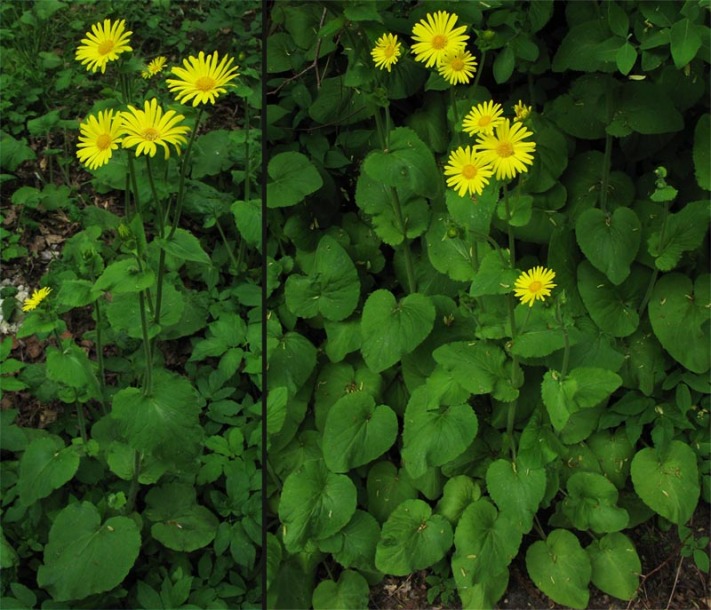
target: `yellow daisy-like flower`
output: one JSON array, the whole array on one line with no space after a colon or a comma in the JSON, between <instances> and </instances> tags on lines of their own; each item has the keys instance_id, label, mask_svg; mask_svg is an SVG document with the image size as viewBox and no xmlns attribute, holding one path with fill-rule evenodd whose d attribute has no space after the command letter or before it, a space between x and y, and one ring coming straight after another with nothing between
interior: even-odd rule
<instances>
[{"instance_id":1,"label":"yellow daisy-like flower","mask_svg":"<svg viewBox=\"0 0 711 610\"><path fill-rule=\"evenodd\" d=\"M444 54L438 66L438 71L440 75L452 85L460 84L467 84L473 76L476 71L477 63L473 55L466 49Z\"/></svg>"},{"instance_id":2,"label":"yellow daisy-like flower","mask_svg":"<svg viewBox=\"0 0 711 610\"><path fill-rule=\"evenodd\" d=\"M24 300L22 307L22 312L27 312L35 310L41 303L49 294L51 292L51 288L47 287L44 287L34 291L31 296Z\"/></svg>"},{"instance_id":3,"label":"yellow daisy-like flower","mask_svg":"<svg viewBox=\"0 0 711 610\"><path fill-rule=\"evenodd\" d=\"M189 132L189 127L178 124L185 118L171 109L164 113L156 98L144 103L144 110L139 110L128 104L128 111L122 113L122 126L125 132L123 139L123 147L128 148L136 146L136 156L147 154L151 157L155 156L159 144L163 147L166 160L170 155L169 143L175 146L176 151L180 154L180 146L186 143L185 133Z\"/></svg>"},{"instance_id":4,"label":"yellow daisy-like flower","mask_svg":"<svg viewBox=\"0 0 711 610\"><path fill-rule=\"evenodd\" d=\"M232 66L234 58L225 55L218 64L218 54L216 50L210 57L201 51L197 57L191 56L182 62L184 67L175 67L171 69L171 73L176 75L179 79L167 79L168 89L175 94L177 102L186 103L191 100L194 107L208 102L214 104L217 97L226 91L225 87L240 74L237 72L238 66Z\"/></svg>"},{"instance_id":5,"label":"yellow daisy-like flower","mask_svg":"<svg viewBox=\"0 0 711 610\"><path fill-rule=\"evenodd\" d=\"M539 266L521 274L515 283L514 292L515 296L520 299L523 304L528 303L529 307L533 306L535 300L543 300L551 294L551 289L557 286L552 281L555 277L555 272L540 266Z\"/></svg>"},{"instance_id":6,"label":"yellow daisy-like flower","mask_svg":"<svg viewBox=\"0 0 711 610\"><path fill-rule=\"evenodd\" d=\"M81 61L82 65L86 64L87 69L95 73L99 67L104 74L108 62L116 60L121 53L132 50L128 43L132 31L125 32L125 20L117 21L112 23L110 19L105 19L103 23L92 24L91 32L87 32L86 37L82 41L76 52L75 59Z\"/></svg>"},{"instance_id":7,"label":"yellow daisy-like flower","mask_svg":"<svg viewBox=\"0 0 711 610\"><path fill-rule=\"evenodd\" d=\"M520 99L517 104L513 107L515 115L514 122L521 122L530 116L532 110L532 106L528 106L524 105Z\"/></svg>"},{"instance_id":8,"label":"yellow daisy-like flower","mask_svg":"<svg viewBox=\"0 0 711 610\"><path fill-rule=\"evenodd\" d=\"M467 133L472 136L479 134L490 134L496 126L503 122L503 110L501 104L490 101L479 104L473 107L463 120L463 130Z\"/></svg>"},{"instance_id":9,"label":"yellow daisy-like flower","mask_svg":"<svg viewBox=\"0 0 711 610\"><path fill-rule=\"evenodd\" d=\"M520 123L512 123L509 119L505 119L495 127L494 134L480 134L477 141L477 148L483 160L492 164L496 173L496 178L500 180L514 177L519 173L528 171L528 165L532 165L533 159L532 154L535 150L535 142L525 140L534 134Z\"/></svg>"},{"instance_id":10,"label":"yellow daisy-like flower","mask_svg":"<svg viewBox=\"0 0 711 610\"><path fill-rule=\"evenodd\" d=\"M93 170L106 164L111 158L114 150L118 149L123 131L121 113L110 110L98 112L98 117L90 115L86 121L80 125L80 131L79 142L77 146L77 156L81 163Z\"/></svg>"},{"instance_id":11,"label":"yellow daisy-like flower","mask_svg":"<svg viewBox=\"0 0 711 610\"><path fill-rule=\"evenodd\" d=\"M464 50L469 36L465 34L466 26L455 27L459 15L449 13L445 11L438 11L433 14L429 13L413 27L413 37L416 43L411 47L417 61L425 62L426 67L431 67L439 64L445 54Z\"/></svg>"},{"instance_id":12,"label":"yellow daisy-like flower","mask_svg":"<svg viewBox=\"0 0 711 610\"><path fill-rule=\"evenodd\" d=\"M472 146L460 147L451 153L444 169L445 176L449 176L446 181L447 185L457 191L461 197L468 193L480 195L487 184L493 172L492 166L481 159L476 153Z\"/></svg>"},{"instance_id":13,"label":"yellow daisy-like flower","mask_svg":"<svg viewBox=\"0 0 711 610\"><path fill-rule=\"evenodd\" d=\"M401 54L401 46L396 35L385 33L377 41L375 47L370 51L376 66L380 69L385 69L390 73L392 66L396 64Z\"/></svg>"},{"instance_id":14,"label":"yellow daisy-like flower","mask_svg":"<svg viewBox=\"0 0 711 610\"><path fill-rule=\"evenodd\" d=\"M163 56L159 56L152 60L142 72L142 77L145 79L149 79L157 74L161 72L167 61L167 58Z\"/></svg>"}]
</instances>

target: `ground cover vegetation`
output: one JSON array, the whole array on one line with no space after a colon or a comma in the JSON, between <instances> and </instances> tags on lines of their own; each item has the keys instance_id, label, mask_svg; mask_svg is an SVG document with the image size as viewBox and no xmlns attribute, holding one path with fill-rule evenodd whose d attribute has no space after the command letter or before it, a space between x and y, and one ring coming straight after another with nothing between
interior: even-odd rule
<instances>
[{"instance_id":1,"label":"ground cover vegetation","mask_svg":"<svg viewBox=\"0 0 711 610\"><path fill-rule=\"evenodd\" d=\"M708 523L693 524L694 513L711 499L709 448L709 105L709 10L707 2L503 2L275 1L271 4L267 32L267 329L268 606L274 608L366 608L373 588L387 578L427 573L428 603L476 609L495 607L507 593L513 563L524 567L527 581L545 602L582 610L598 592L632 607L653 565L643 565L630 532L641 523L672 534L703 582L708 574ZM704 608L705 589L688 603Z\"/></svg>"},{"instance_id":2,"label":"ground cover vegetation","mask_svg":"<svg viewBox=\"0 0 711 610\"><path fill-rule=\"evenodd\" d=\"M2 508L0 605L4 608L250 608L261 607L261 263L261 8L258 2L72 1L2 2L0 37L2 58L0 159L2 187L2 322L7 333L0 344L2 403L0 430Z\"/></svg>"}]
</instances>

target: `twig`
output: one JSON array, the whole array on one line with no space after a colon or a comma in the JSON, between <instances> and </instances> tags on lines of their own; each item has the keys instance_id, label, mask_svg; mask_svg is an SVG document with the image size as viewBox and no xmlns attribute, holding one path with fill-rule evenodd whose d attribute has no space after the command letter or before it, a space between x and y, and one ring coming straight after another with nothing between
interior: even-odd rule
<instances>
[{"instance_id":1,"label":"twig","mask_svg":"<svg viewBox=\"0 0 711 610\"><path fill-rule=\"evenodd\" d=\"M672 601L673 596L675 592L681 568L684 560L682 556L679 562L674 581L670 596L667 604L665 610L668 610Z\"/></svg>"}]
</instances>

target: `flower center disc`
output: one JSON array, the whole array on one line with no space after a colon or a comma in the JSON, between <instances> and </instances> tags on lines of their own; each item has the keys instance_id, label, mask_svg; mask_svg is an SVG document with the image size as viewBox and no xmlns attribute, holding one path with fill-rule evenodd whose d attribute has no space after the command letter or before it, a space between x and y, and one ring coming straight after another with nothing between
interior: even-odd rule
<instances>
[{"instance_id":1,"label":"flower center disc","mask_svg":"<svg viewBox=\"0 0 711 610\"><path fill-rule=\"evenodd\" d=\"M112 140L110 134L101 134L96 141L96 147L101 150L106 150L111 146Z\"/></svg>"},{"instance_id":2,"label":"flower center disc","mask_svg":"<svg viewBox=\"0 0 711 610\"><path fill-rule=\"evenodd\" d=\"M541 290L542 286L542 285L541 281L535 280L529 285L529 290L534 293L536 293Z\"/></svg>"},{"instance_id":3,"label":"flower center disc","mask_svg":"<svg viewBox=\"0 0 711 610\"><path fill-rule=\"evenodd\" d=\"M215 80L207 76L201 76L195 84L196 88L202 91L208 91L213 89L215 85Z\"/></svg>"},{"instance_id":4,"label":"flower center disc","mask_svg":"<svg viewBox=\"0 0 711 610\"><path fill-rule=\"evenodd\" d=\"M471 180L476 176L477 172L477 168L471 164L467 164L462 167L462 174L467 180Z\"/></svg>"},{"instance_id":5,"label":"flower center disc","mask_svg":"<svg viewBox=\"0 0 711 610\"><path fill-rule=\"evenodd\" d=\"M432 42L432 47L436 49L442 49L446 46L447 40L446 36L438 34L433 37Z\"/></svg>"},{"instance_id":6,"label":"flower center disc","mask_svg":"<svg viewBox=\"0 0 711 610\"><path fill-rule=\"evenodd\" d=\"M113 40L106 40L101 42L98 46L98 53L103 56L109 54L113 49L115 45Z\"/></svg>"},{"instance_id":7,"label":"flower center disc","mask_svg":"<svg viewBox=\"0 0 711 610\"><path fill-rule=\"evenodd\" d=\"M489 116L481 116L478 123L480 127L485 127L489 125L492 121L492 118Z\"/></svg>"},{"instance_id":8,"label":"flower center disc","mask_svg":"<svg viewBox=\"0 0 711 610\"><path fill-rule=\"evenodd\" d=\"M464 62L461 58L457 58L453 60L451 64L451 68L455 71L462 71L464 68Z\"/></svg>"},{"instance_id":9,"label":"flower center disc","mask_svg":"<svg viewBox=\"0 0 711 610\"><path fill-rule=\"evenodd\" d=\"M383 51L384 56L387 58L391 58L395 55L396 49L395 50L395 45L391 44L387 45Z\"/></svg>"},{"instance_id":10,"label":"flower center disc","mask_svg":"<svg viewBox=\"0 0 711 610\"><path fill-rule=\"evenodd\" d=\"M506 158L511 156L514 154L513 145L509 142L502 142L497 146L496 151L499 157Z\"/></svg>"},{"instance_id":11,"label":"flower center disc","mask_svg":"<svg viewBox=\"0 0 711 610\"><path fill-rule=\"evenodd\" d=\"M160 134L156 129L152 128L147 128L143 133L143 138L149 141L154 141L160 137Z\"/></svg>"}]
</instances>

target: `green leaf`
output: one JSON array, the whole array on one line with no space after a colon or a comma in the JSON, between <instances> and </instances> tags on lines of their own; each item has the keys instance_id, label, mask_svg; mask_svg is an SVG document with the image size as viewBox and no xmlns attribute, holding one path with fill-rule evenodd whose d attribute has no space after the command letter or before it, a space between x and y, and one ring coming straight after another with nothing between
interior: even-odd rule
<instances>
[{"instance_id":1,"label":"green leaf","mask_svg":"<svg viewBox=\"0 0 711 610\"><path fill-rule=\"evenodd\" d=\"M577 284L580 295L591 317L600 329L616 337L625 337L634 333L639 324L639 316L637 312L637 307L641 301L649 281L646 273L639 272L631 274L628 279L619 286L613 284L588 261L582 261L577 270L578 280Z\"/></svg>"},{"instance_id":2,"label":"green leaf","mask_svg":"<svg viewBox=\"0 0 711 610\"><path fill-rule=\"evenodd\" d=\"M112 292L117 294L126 293L137 293L153 286L155 279L155 275L151 269L146 267L140 270L137 261L133 258L128 258L113 263L107 266L101 275L96 281L93 289L95 293L106 292Z\"/></svg>"},{"instance_id":3,"label":"green leaf","mask_svg":"<svg viewBox=\"0 0 711 610\"><path fill-rule=\"evenodd\" d=\"M619 599L626 600L633 600L639 585L639 577L642 572L641 561L631 540L623 534L618 532L613 532L607 534L598 540L594 540L586 549L592 568L592 583L600 590Z\"/></svg>"},{"instance_id":4,"label":"green leaf","mask_svg":"<svg viewBox=\"0 0 711 610\"><path fill-rule=\"evenodd\" d=\"M121 390L114 395L111 417L117 421L130 446L139 451L149 452L168 462L189 463L200 453L203 430L199 421L200 405L196 398L195 391L187 378L165 372L154 372L153 389L147 394L139 388L128 387Z\"/></svg>"},{"instance_id":5,"label":"green leaf","mask_svg":"<svg viewBox=\"0 0 711 610\"><path fill-rule=\"evenodd\" d=\"M577 220L575 230L578 244L588 260L608 277L613 284L620 285L630 273L630 265L635 258L640 244L641 224L635 212L628 208L617 208L612 214L606 213L598 209L589 209L584 211Z\"/></svg>"},{"instance_id":6,"label":"green leaf","mask_svg":"<svg viewBox=\"0 0 711 610\"><path fill-rule=\"evenodd\" d=\"M439 401L432 398L425 386L420 386L412 395L406 409L403 437L402 459L409 474L415 479L425 475L429 468L443 465L461 455L475 438L478 427L477 417L471 406L467 404L445 407L439 406Z\"/></svg>"},{"instance_id":7,"label":"green leaf","mask_svg":"<svg viewBox=\"0 0 711 610\"><path fill-rule=\"evenodd\" d=\"M629 43L629 41L625 41L622 46L619 47L615 57L617 67L621 74L628 75L637 60L637 52L634 46Z\"/></svg>"},{"instance_id":8,"label":"green leaf","mask_svg":"<svg viewBox=\"0 0 711 610\"><path fill-rule=\"evenodd\" d=\"M648 307L649 315L654 333L666 351L678 362L694 373L703 374L711 368L711 354L708 347L711 343L711 329L708 322L708 305L711 300L711 277L707 274L699 276L693 285L691 279L679 273L670 273L659 278L654 288Z\"/></svg>"},{"instance_id":9,"label":"green leaf","mask_svg":"<svg viewBox=\"0 0 711 610\"><path fill-rule=\"evenodd\" d=\"M330 472L322 461L313 460L304 463L299 469L291 473L284 482L278 510L283 530L285 548L292 554L304 549L309 541L326 539L340 531L351 519L356 509L356 487L348 476Z\"/></svg>"},{"instance_id":10,"label":"green leaf","mask_svg":"<svg viewBox=\"0 0 711 610\"><path fill-rule=\"evenodd\" d=\"M629 474L631 460L634 454L634 448L630 441L624 428L619 428L613 433L607 430L597 432L587 439L586 443L598 460L603 474L619 489L623 489Z\"/></svg>"},{"instance_id":11,"label":"green leaf","mask_svg":"<svg viewBox=\"0 0 711 610\"><path fill-rule=\"evenodd\" d=\"M511 385L506 355L502 349L495 344L484 341L472 342L455 342L444 345L436 349L433 353L433 357L439 365L456 383L469 392L476 395L492 393L497 400L508 401L514 400L519 393Z\"/></svg>"},{"instance_id":12,"label":"green leaf","mask_svg":"<svg viewBox=\"0 0 711 610\"><path fill-rule=\"evenodd\" d=\"M152 536L168 548L176 551L189 552L205 547L214 540L220 523L215 515L205 507L197 504L195 487L182 483L171 483L151 488L146 497L145 516L152 522L151 531Z\"/></svg>"},{"instance_id":13,"label":"green leaf","mask_svg":"<svg viewBox=\"0 0 711 610\"><path fill-rule=\"evenodd\" d=\"M656 512L677 525L685 525L694 513L700 494L700 490L696 455L689 445L677 440L672 440L668 450L663 456L657 450L650 448L641 449L633 459L631 465L631 476L635 491L645 504Z\"/></svg>"},{"instance_id":14,"label":"green leaf","mask_svg":"<svg viewBox=\"0 0 711 610\"><path fill-rule=\"evenodd\" d=\"M49 540L44 549L44 564L39 567L37 574L38 585L48 591L54 600L58 602L83 599L91 595L111 590L122 582L137 559L141 544L140 532L135 522L127 517L112 517L102 524L98 509L88 501L69 505L56 515L49 534Z\"/></svg>"},{"instance_id":15,"label":"green leaf","mask_svg":"<svg viewBox=\"0 0 711 610\"><path fill-rule=\"evenodd\" d=\"M59 437L51 436L43 438L37 438L28 445L20 459L17 485L21 503L26 506L30 506L39 500L48 496L56 489L58 489L74 477L78 469L80 461L79 455L73 446L65 447L63 442Z\"/></svg>"},{"instance_id":16,"label":"green leaf","mask_svg":"<svg viewBox=\"0 0 711 610\"><path fill-rule=\"evenodd\" d=\"M436 511L441 514L446 518L454 525L459 521L463 512L467 506L481 497L481 491L479 485L466 475L457 475L449 479L445 485L442 497L437 504Z\"/></svg>"},{"instance_id":17,"label":"green leaf","mask_svg":"<svg viewBox=\"0 0 711 610\"><path fill-rule=\"evenodd\" d=\"M386 150L376 150L367 155L362 166L364 172L372 179L386 186L399 188L404 192L417 194L429 198L437 196L441 189L442 181L431 151L419 138L413 130L405 127L399 127L390 131L388 145Z\"/></svg>"},{"instance_id":18,"label":"green leaf","mask_svg":"<svg viewBox=\"0 0 711 610\"><path fill-rule=\"evenodd\" d=\"M567 488L568 494L561 506L562 511L570 520L574 527L582 531L591 530L596 533L618 532L627 526L629 519L627 511L616 506L618 499L618 490L608 479L599 474L591 472L576 472L570 476L567 482Z\"/></svg>"},{"instance_id":19,"label":"green leaf","mask_svg":"<svg viewBox=\"0 0 711 610\"><path fill-rule=\"evenodd\" d=\"M511 292L516 280L520 274L519 271L510 267L510 261L505 257L502 261L502 252L491 250L484 255L480 262L478 270L473 275L471 286L469 292L470 295L475 297L487 295L504 294Z\"/></svg>"},{"instance_id":20,"label":"green leaf","mask_svg":"<svg viewBox=\"0 0 711 610\"><path fill-rule=\"evenodd\" d=\"M696 180L700 187L708 191L711 191L711 114L705 113L699 119L695 128L694 137L693 157Z\"/></svg>"},{"instance_id":21,"label":"green leaf","mask_svg":"<svg viewBox=\"0 0 711 610\"><path fill-rule=\"evenodd\" d=\"M90 360L85 352L75 344L68 344L60 350L53 347L47 347L47 378L77 389L84 388L95 397L100 397L100 388Z\"/></svg>"},{"instance_id":22,"label":"green leaf","mask_svg":"<svg viewBox=\"0 0 711 610\"><path fill-rule=\"evenodd\" d=\"M367 480L368 512L381 522L385 522L394 509L404 500L415 499L418 494L407 471L403 468L399 470L392 462L382 461L373 465L369 470Z\"/></svg>"},{"instance_id":23,"label":"green leaf","mask_svg":"<svg viewBox=\"0 0 711 610\"><path fill-rule=\"evenodd\" d=\"M596 18L573 26L568 30L566 35L560 44L552 61L552 71L557 72L563 72L567 70L572 70L588 72L613 72L615 68L615 55L619 45L619 38L612 36L603 22Z\"/></svg>"},{"instance_id":24,"label":"green leaf","mask_svg":"<svg viewBox=\"0 0 711 610\"><path fill-rule=\"evenodd\" d=\"M515 65L515 57L514 52L511 46L507 45L502 48L497 54L492 67L494 77L497 84L501 84L507 82L513 73Z\"/></svg>"},{"instance_id":25,"label":"green leaf","mask_svg":"<svg viewBox=\"0 0 711 610\"><path fill-rule=\"evenodd\" d=\"M411 352L429 335L434 325L435 309L429 297L416 293L408 295L398 303L388 290L380 289L370 294L364 306L361 323L362 346L361 351L366 364L374 372L381 372L398 362L402 356Z\"/></svg>"},{"instance_id":26,"label":"green leaf","mask_svg":"<svg viewBox=\"0 0 711 610\"><path fill-rule=\"evenodd\" d=\"M315 192L323 186L323 181L317 169L304 154L296 152L285 152L274 155L269 162L267 170L271 180L267 182L267 206L271 208L290 207L302 202L306 196Z\"/></svg>"},{"instance_id":27,"label":"green leaf","mask_svg":"<svg viewBox=\"0 0 711 610\"><path fill-rule=\"evenodd\" d=\"M694 201L686 204L679 212L668 215L662 229L651 234L648 240L649 253L655 258L655 266L662 271L669 271L676 267L683 253L694 250L700 246L708 232L709 223L711 216L708 201Z\"/></svg>"},{"instance_id":28,"label":"green leaf","mask_svg":"<svg viewBox=\"0 0 711 610\"><path fill-rule=\"evenodd\" d=\"M357 572L346 570L341 573L337 583L331 580L324 580L320 582L314 591L312 601L314 610L350 610L354 608L366 608L369 600L369 588L368 581Z\"/></svg>"},{"instance_id":29,"label":"green leaf","mask_svg":"<svg viewBox=\"0 0 711 610\"><path fill-rule=\"evenodd\" d=\"M322 314L327 320L340 321L348 317L357 306L360 294L360 284L356 268L347 252L334 238L326 235L319 242L312 268L308 276L292 274L287 280L285 286L285 295L288 307L296 315L307 318Z\"/></svg>"},{"instance_id":30,"label":"green leaf","mask_svg":"<svg viewBox=\"0 0 711 610\"><path fill-rule=\"evenodd\" d=\"M499 508L500 513L505 513L510 516L517 529L523 533L530 531L533 525L533 518L544 496L546 488L546 474L543 468L532 469L504 459L500 459L491 463L486 472L486 483L489 494Z\"/></svg>"},{"instance_id":31,"label":"green leaf","mask_svg":"<svg viewBox=\"0 0 711 610\"><path fill-rule=\"evenodd\" d=\"M311 374L316 364L316 349L306 338L295 332L287 332L268 353L267 376L269 387L287 387L292 394L296 393L306 381Z\"/></svg>"},{"instance_id":32,"label":"green leaf","mask_svg":"<svg viewBox=\"0 0 711 610\"><path fill-rule=\"evenodd\" d=\"M537 587L556 603L576 609L583 610L587 607L589 596L588 584L592 573L591 562L575 535L566 530L557 529L550 533L545 541L536 541L528 549L526 555L526 564L529 575Z\"/></svg>"},{"instance_id":33,"label":"green leaf","mask_svg":"<svg viewBox=\"0 0 711 610\"><path fill-rule=\"evenodd\" d=\"M36 154L23 138L21 141L16 139L3 131L0 134L0 168L6 171L13 172L23 163L36 158Z\"/></svg>"},{"instance_id":34,"label":"green leaf","mask_svg":"<svg viewBox=\"0 0 711 610\"><path fill-rule=\"evenodd\" d=\"M398 431L398 421L394 411L386 405L375 406L375 399L365 392L354 392L346 395L338 400L329 410L323 437L323 448L325 463L332 472L345 472L370 462L386 452L395 442Z\"/></svg>"},{"instance_id":35,"label":"green leaf","mask_svg":"<svg viewBox=\"0 0 711 610\"><path fill-rule=\"evenodd\" d=\"M452 559L452 564L455 574L460 573L457 582L461 589L463 582L470 583L485 582L501 574L517 554L523 536L507 515L497 512L496 508L486 499L479 499L467 507L457 525L455 533L455 552Z\"/></svg>"},{"instance_id":36,"label":"green leaf","mask_svg":"<svg viewBox=\"0 0 711 610\"><path fill-rule=\"evenodd\" d=\"M615 103L615 110L612 121L607 127L607 133L619 137L628 136L632 131L643 134L655 134L681 131L684 126L683 117L672 101L663 90L651 82L639 81L628 81L623 84Z\"/></svg>"},{"instance_id":37,"label":"green leaf","mask_svg":"<svg viewBox=\"0 0 711 610\"><path fill-rule=\"evenodd\" d=\"M427 568L443 558L452 545L453 535L449 522L443 517L432 513L431 507L421 499L403 501L392 513L383 526L380 540L376 548L375 562L377 569L384 573L399 576L404 576L418 570Z\"/></svg>"},{"instance_id":38,"label":"green leaf","mask_svg":"<svg viewBox=\"0 0 711 610\"><path fill-rule=\"evenodd\" d=\"M319 550L332 553L335 560L347 568L351 567L371 571L375 571L374 561L376 546L380 538L380 526L374 516L362 510L357 510L349 523L334 536L319 543Z\"/></svg>"},{"instance_id":39,"label":"green leaf","mask_svg":"<svg viewBox=\"0 0 711 610\"><path fill-rule=\"evenodd\" d=\"M682 69L693 60L702 45L702 39L697 29L697 25L693 23L688 19L683 19L673 24L670 30L670 43L671 53L676 69Z\"/></svg>"},{"instance_id":40,"label":"green leaf","mask_svg":"<svg viewBox=\"0 0 711 610\"><path fill-rule=\"evenodd\" d=\"M161 248L167 253L175 257L181 261L190 261L210 265L211 261L210 257L203 249L197 237L185 229L177 228L173 236L169 237L157 238L156 241Z\"/></svg>"},{"instance_id":41,"label":"green leaf","mask_svg":"<svg viewBox=\"0 0 711 610\"><path fill-rule=\"evenodd\" d=\"M619 375L607 369L587 367L579 367L572 370L565 378L561 378L557 371L546 371L542 384L542 397L554 428L559 432L564 428L571 415L583 409L593 407L599 404L604 400L622 384L622 380Z\"/></svg>"},{"instance_id":42,"label":"green leaf","mask_svg":"<svg viewBox=\"0 0 711 610\"><path fill-rule=\"evenodd\" d=\"M460 231L456 229L446 214L432 216L430 227L426 235L427 254L432 265L439 272L447 275L455 281L469 281L474 277L473 254L472 246L459 236Z\"/></svg>"},{"instance_id":43,"label":"green leaf","mask_svg":"<svg viewBox=\"0 0 711 610\"><path fill-rule=\"evenodd\" d=\"M241 237L251 246L255 248L260 248L262 239L262 226L261 203L260 199L252 199L248 201L237 201L233 202L230 208L235 220L235 223Z\"/></svg>"}]
</instances>

